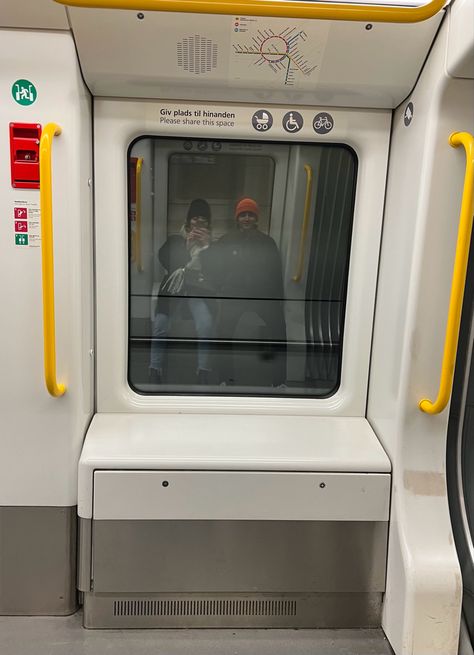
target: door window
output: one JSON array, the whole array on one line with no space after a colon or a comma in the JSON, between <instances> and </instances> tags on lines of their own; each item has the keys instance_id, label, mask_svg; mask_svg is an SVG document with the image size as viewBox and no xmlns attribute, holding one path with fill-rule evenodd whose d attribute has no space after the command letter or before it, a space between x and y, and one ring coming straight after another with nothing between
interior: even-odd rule
<instances>
[{"instance_id":1,"label":"door window","mask_svg":"<svg viewBox=\"0 0 474 655\"><path fill-rule=\"evenodd\" d=\"M137 392L147 394L176 394L281 395L321 397L334 393L339 385L342 360L343 332L356 176L356 155L347 147L335 145L296 145L246 142L190 141L149 137L136 140L129 151L129 339L128 380Z\"/></svg>"}]
</instances>

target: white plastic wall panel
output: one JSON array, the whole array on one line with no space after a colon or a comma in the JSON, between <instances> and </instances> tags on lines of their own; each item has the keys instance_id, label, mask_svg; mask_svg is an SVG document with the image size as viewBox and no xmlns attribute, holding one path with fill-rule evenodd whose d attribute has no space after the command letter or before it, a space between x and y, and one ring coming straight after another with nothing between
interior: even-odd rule
<instances>
[{"instance_id":1,"label":"white plastic wall panel","mask_svg":"<svg viewBox=\"0 0 474 655\"><path fill-rule=\"evenodd\" d=\"M96 471L94 478L94 520L253 520L338 521L388 521L390 489L390 475L337 473L266 473L262 472L240 473L236 472L154 471Z\"/></svg>"},{"instance_id":2,"label":"white plastic wall panel","mask_svg":"<svg viewBox=\"0 0 474 655\"><path fill-rule=\"evenodd\" d=\"M458 0L450 7L449 16L449 28L447 62L447 70L450 76L456 77L474 79L474 2L471 0Z\"/></svg>"},{"instance_id":3,"label":"white plastic wall panel","mask_svg":"<svg viewBox=\"0 0 474 655\"><path fill-rule=\"evenodd\" d=\"M69 25L67 17L66 8L50 0L1 0L0 5L0 27L44 29L57 30L69 30Z\"/></svg>"},{"instance_id":4,"label":"white plastic wall panel","mask_svg":"<svg viewBox=\"0 0 474 655\"><path fill-rule=\"evenodd\" d=\"M141 12L142 21L135 11L70 8L69 13L84 76L93 94L100 96L182 99L291 104L297 96L299 105L395 108L413 88L444 13L420 23L404 24L376 23L370 26L360 22L281 19L153 12ZM272 48L283 56L275 65Z\"/></svg>"},{"instance_id":5,"label":"white plastic wall panel","mask_svg":"<svg viewBox=\"0 0 474 655\"><path fill-rule=\"evenodd\" d=\"M273 127L262 135L252 127L252 114L263 106L157 102L98 99L94 101L95 135L96 216L101 218L96 222L97 336L97 356L98 412L146 412L237 413L310 414L322 416L365 416L375 292L391 120L391 112L387 110L331 110L335 126L327 136L318 136L311 125L319 109L294 106L272 107ZM251 139L258 141L295 142L295 136L285 131L282 125L283 116L291 109L299 110L305 122L297 136L305 143L343 143L353 148L358 158L357 183L350 260L344 338L344 351L340 386L332 397L318 399L256 397L140 395L131 389L127 382L128 297L127 169L126 162L128 146L139 135L152 135L208 138ZM205 126L171 122L162 112L171 111L171 118L178 110L232 112L233 118L224 125Z\"/></svg>"},{"instance_id":6,"label":"white plastic wall panel","mask_svg":"<svg viewBox=\"0 0 474 655\"><path fill-rule=\"evenodd\" d=\"M418 84L413 93L396 113L394 119L378 291L367 417L393 461L393 486L386 593L384 607L383 627L397 655L457 655L462 592L462 583L450 522L446 483L446 441L449 408L438 415L423 414L417 406L421 398L436 398L439 383L466 160L464 148L451 148L447 140L453 131L474 132L474 86L471 80L450 78L446 73L448 26L445 22ZM409 101L413 106L412 120L405 126L405 108Z\"/></svg>"},{"instance_id":7,"label":"white plastic wall panel","mask_svg":"<svg viewBox=\"0 0 474 655\"><path fill-rule=\"evenodd\" d=\"M93 409L92 239L92 202L89 182L92 167L91 108L89 95L82 82L71 33L11 30L1 30L0 35L0 247L0 304L2 308L0 327L0 434L0 505L71 506L77 502L77 468L83 437ZM14 206L17 201L39 203L39 190L12 189L10 172L9 125L12 121L45 125L52 120L62 127L62 134L54 139L52 160L57 362L58 379L67 385L67 393L59 399L52 398L46 390L43 375L43 349L41 263L40 247L15 246ZM36 86L37 100L29 106L17 105L12 94L12 86L17 79L27 79Z\"/></svg>"},{"instance_id":8,"label":"white plastic wall panel","mask_svg":"<svg viewBox=\"0 0 474 655\"><path fill-rule=\"evenodd\" d=\"M390 474L390 462L374 433L364 418L333 418L294 416L256 416L189 414L169 414L153 415L116 413L118 414L95 414L87 434L79 466L79 494L78 513L83 518L92 518L94 473L100 471L178 471L268 471L379 474Z\"/></svg>"}]
</instances>

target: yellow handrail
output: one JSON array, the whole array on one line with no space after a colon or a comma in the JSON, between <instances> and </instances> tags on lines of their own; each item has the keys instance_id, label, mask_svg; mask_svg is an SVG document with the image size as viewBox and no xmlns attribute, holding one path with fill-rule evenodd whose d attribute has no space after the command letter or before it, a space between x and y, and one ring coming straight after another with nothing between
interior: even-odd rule
<instances>
[{"instance_id":1,"label":"yellow handrail","mask_svg":"<svg viewBox=\"0 0 474 655\"><path fill-rule=\"evenodd\" d=\"M136 223L135 246L135 258L138 272L143 272L142 262L141 239L141 229L142 207L142 201L141 197L142 187L142 176L143 158L138 158L136 166Z\"/></svg>"},{"instance_id":2,"label":"yellow handrail","mask_svg":"<svg viewBox=\"0 0 474 655\"><path fill-rule=\"evenodd\" d=\"M449 142L452 147L464 146L466 157L466 164L463 193L453 274L451 293L445 337L445 343L438 396L434 402L427 399L422 399L419 404L421 410L429 414L437 414L443 411L447 405L451 394L461 318L462 307L466 277L473 220L474 208L474 197L473 193L474 179L474 138L471 134L464 132L457 132L450 135Z\"/></svg>"},{"instance_id":3,"label":"yellow handrail","mask_svg":"<svg viewBox=\"0 0 474 655\"><path fill-rule=\"evenodd\" d=\"M312 167L305 163L304 168L306 172L306 189L304 209L304 214L300 240L299 255L298 260L297 273L291 278L295 282L300 282L304 269L304 258L307 232L309 221L309 212L311 203L312 187L313 174Z\"/></svg>"},{"instance_id":4,"label":"yellow handrail","mask_svg":"<svg viewBox=\"0 0 474 655\"><path fill-rule=\"evenodd\" d=\"M57 382L56 373L55 317L54 288L54 261L52 211L52 188L51 155L53 137L61 134L61 128L53 123L49 123L43 129L41 138L39 159L40 167L40 195L41 229L42 276L43 296L44 366L45 381L48 392L55 397L60 397L66 392L66 385Z\"/></svg>"},{"instance_id":5,"label":"yellow handrail","mask_svg":"<svg viewBox=\"0 0 474 655\"><path fill-rule=\"evenodd\" d=\"M63 5L88 8L123 9L145 11L153 11L232 15L239 16L258 16L303 19L318 19L368 22L413 23L427 20L439 12L445 4L447 0L431 0L421 7L402 7L346 4L334 2L312 2L280 0L219 0L54 0Z\"/></svg>"}]
</instances>

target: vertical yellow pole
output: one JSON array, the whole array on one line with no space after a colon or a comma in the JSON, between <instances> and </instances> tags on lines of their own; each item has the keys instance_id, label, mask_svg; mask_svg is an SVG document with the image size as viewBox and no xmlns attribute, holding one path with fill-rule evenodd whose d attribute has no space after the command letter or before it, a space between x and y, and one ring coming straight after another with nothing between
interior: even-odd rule
<instances>
[{"instance_id":1,"label":"vertical yellow pole","mask_svg":"<svg viewBox=\"0 0 474 655\"><path fill-rule=\"evenodd\" d=\"M61 128L53 123L49 123L43 128L40 144L40 194L41 228L42 279L43 297L43 325L44 347L44 372L45 382L48 392L54 397L61 397L65 392L67 387L63 384L58 384L56 377L55 311L54 292L54 258L52 212L52 182L51 161L52 139L61 134Z\"/></svg>"}]
</instances>

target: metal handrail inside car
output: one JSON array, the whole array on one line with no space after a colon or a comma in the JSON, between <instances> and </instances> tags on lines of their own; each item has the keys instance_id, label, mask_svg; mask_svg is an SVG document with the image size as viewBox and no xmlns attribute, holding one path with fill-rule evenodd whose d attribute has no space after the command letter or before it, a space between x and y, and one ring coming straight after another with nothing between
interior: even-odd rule
<instances>
[{"instance_id":1,"label":"metal handrail inside car","mask_svg":"<svg viewBox=\"0 0 474 655\"><path fill-rule=\"evenodd\" d=\"M419 7L403 7L323 2L309 2L281 0L220 0L54 0L58 3L72 7L174 12L273 17L301 19L316 19L369 22L404 23L422 22L436 15L446 4L446 0L432 0Z\"/></svg>"},{"instance_id":2,"label":"metal handrail inside car","mask_svg":"<svg viewBox=\"0 0 474 655\"><path fill-rule=\"evenodd\" d=\"M474 197L473 193L474 181L474 138L471 134L464 132L457 132L450 135L449 142L452 147L464 146L466 156L466 166L457 242L450 299L439 388L436 400L422 399L419 404L419 408L424 412L430 414L437 414L442 412L447 405L451 396L463 301L468 262L474 210Z\"/></svg>"},{"instance_id":3,"label":"metal handrail inside car","mask_svg":"<svg viewBox=\"0 0 474 655\"><path fill-rule=\"evenodd\" d=\"M309 212L311 204L312 189L313 173L312 168L309 164L305 164L304 167L306 174L306 189L303 221L300 240L298 263L296 274L291 278L295 282L300 282L304 269L304 259L307 233L309 221Z\"/></svg>"},{"instance_id":4,"label":"metal handrail inside car","mask_svg":"<svg viewBox=\"0 0 474 655\"><path fill-rule=\"evenodd\" d=\"M143 272L142 259L141 233L142 223L142 200L141 196L142 192L142 178L143 158L139 157L137 161L136 168L136 222L135 245L135 259L138 272Z\"/></svg>"},{"instance_id":5,"label":"metal handrail inside car","mask_svg":"<svg viewBox=\"0 0 474 655\"><path fill-rule=\"evenodd\" d=\"M54 292L54 258L52 208L52 177L51 164L52 142L54 137L61 134L61 127L53 123L48 123L44 128L41 134L39 159L40 169L40 196L41 230L42 279L43 299L43 328L44 350L44 374L46 387L51 396L60 398L66 391L66 385L57 382L56 371L55 307Z\"/></svg>"}]
</instances>

